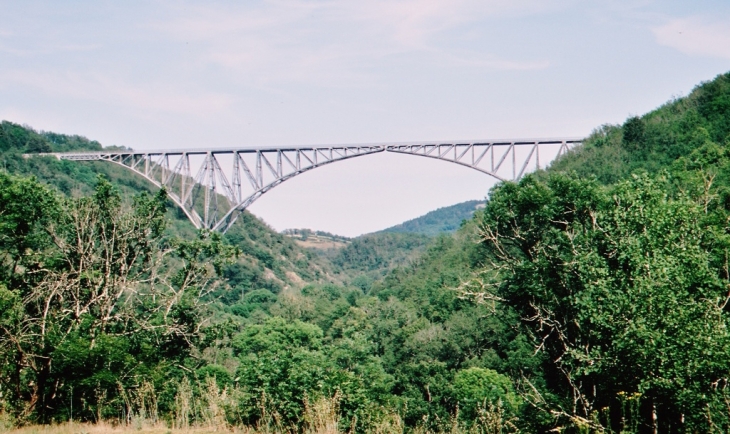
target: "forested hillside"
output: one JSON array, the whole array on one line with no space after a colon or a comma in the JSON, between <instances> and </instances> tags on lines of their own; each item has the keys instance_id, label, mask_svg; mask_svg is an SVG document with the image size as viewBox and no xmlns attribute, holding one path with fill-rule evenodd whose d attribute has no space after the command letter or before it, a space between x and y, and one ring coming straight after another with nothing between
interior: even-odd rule
<instances>
[{"instance_id":1,"label":"forested hillside","mask_svg":"<svg viewBox=\"0 0 730 434\"><path fill-rule=\"evenodd\" d=\"M478 207L484 205L484 201L478 200L473 200L445 207L439 208L422 216L383 230L380 232L393 233L413 233L434 236L444 233L451 233L456 231L461 225L464 220L470 220Z\"/></svg>"},{"instance_id":2,"label":"forested hillside","mask_svg":"<svg viewBox=\"0 0 730 434\"><path fill-rule=\"evenodd\" d=\"M730 85L727 73L698 86L686 97L673 99L655 110L640 117L636 116L627 119L623 125L604 125L596 129L581 148L552 165L551 172L560 171L573 172L582 177L595 176L602 184L614 183L637 171L657 172L672 167L680 157L687 157L712 145L727 146L730 129Z\"/></svg>"},{"instance_id":3,"label":"forested hillside","mask_svg":"<svg viewBox=\"0 0 730 434\"><path fill-rule=\"evenodd\" d=\"M70 420L161 421L171 427L205 426L226 429L245 426L263 432L334 432L463 432L486 433L535 432L730 432L730 305L730 74L725 74L644 116L629 118L623 125L599 127L584 144L543 171L493 188L486 206L454 233L435 236L389 233L354 240L329 258L306 252L246 215L239 231L220 236L187 232L162 195L152 192L125 199L136 188L108 173L111 182L94 176L95 165L68 165L48 159L23 160L18 154L30 150L28 139L2 149L8 169L0 175L0 338L2 415L15 424ZM31 165L37 165L38 180L25 177ZM88 169L89 183L78 181Z\"/></svg>"},{"instance_id":4,"label":"forested hillside","mask_svg":"<svg viewBox=\"0 0 730 434\"><path fill-rule=\"evenodd\" d=\"M730 426L726 385L729 372L728 298L729 216L730 73L698 86L688 97L677 99L644 116L630 118L621 126L604 126L596 130L583 146L554 164L548 171L524 178L519 184L501 184L494 189L480 222L489 260L498 265L478 281L489 286L485 293L517 312L540 352L548 356L541 372L549 381L547 391L564 403L547 404L544 393L532 395L534 407L548 409L563 423L597 431L608 429L635 432L727 432Z\"/></svg>"},{"instance_id":5,"label":"forested hillside","mask_svg":"<svg viewBox=\"0 0 730 434\"><path fill-rule=\"evenodd\" d=\"M144 179L119 166L104 162L88 161L83 163L46 157L23 158L23 154L41 152L63 152L75 150L90 151L103 149L100 143L82 137L36 131L31 128L4 121L0 124L0 147L4 169L9 173L32 176L69 196L88 195L93 193L99 174L106 178L127 198L143 192L154 194L154 187ZM226 240L241 250L241 256L224 274L229 278L230 294L222 294L225 299L234 299L246 289L267 289L277 293L287 287L301 286L306 282L327 282L336 280L326 263L318 259L317 255L298 247L292 240L275 232L246 211L226 236ZM195 230L188 222L186 216L169 201L166 205L169 223L167 231L172 235L188 238L195 237Z\"/></svg>"},{"instance_id":6,"label":"forested hillside","mask_svg":"<svg viewBox=\"0 0 730 434\"><path fill-rule=\"evenodd\" d=\"M377 233L364 235L352 239L345 247L327 253L335 273L345 276L355 277L362 276L371 281L380 279L390 271L395 268L407 265L417 258L431 242L430 238L424 235L409 233Z\"/></svg>"}]
</instances>

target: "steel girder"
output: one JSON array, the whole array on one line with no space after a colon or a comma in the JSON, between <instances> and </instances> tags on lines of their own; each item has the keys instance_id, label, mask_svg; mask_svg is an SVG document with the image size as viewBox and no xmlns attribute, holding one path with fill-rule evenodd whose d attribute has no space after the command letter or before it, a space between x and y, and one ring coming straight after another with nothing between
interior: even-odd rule
<instances>
[{"instance_id":1,"label":"steel girder","mask_svg":"<svg viewBox=\"0 0 730 434\"><path fill-rule=\"evenodd\" d=\"M546 167L546 164L565 153L575 145L581 143L582 139L573 138L569 139L533 139L445 143L415 143L387 145L386 151L428 157L462 165L480 171L503 181L517 181L531 168L537 169ZM544 148L550 148L551 152L543 157L543 165L540 160L541 149L545 152Z\"/></svg>"},{"instance_id":2,"label":"steel girder","mask_svg":"<svg viewBox=\"0 0 730 434\"><path fill-rule=\"evenodd\" d=\"M226 232L244 209L266 192L290 178L320 166L342 160L386 151L433 158L458 164L480 171L501 180L518 180L529 170L545 167L546 163L566 152L582 139L563 139L438 142L265 148L168 150L148 151L117 151L41 154L54 156L59 159L82 161L97 160L108 161L129 169L142 176L157 187L165 187L168 195L196 227Z\"/></svg>"}]
</instances>

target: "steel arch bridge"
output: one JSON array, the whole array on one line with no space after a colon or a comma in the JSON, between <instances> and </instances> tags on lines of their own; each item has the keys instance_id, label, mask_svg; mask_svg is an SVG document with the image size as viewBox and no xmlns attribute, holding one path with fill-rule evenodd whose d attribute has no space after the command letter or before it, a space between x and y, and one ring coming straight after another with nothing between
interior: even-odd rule
<instances>
[{"instance_id":1,"label":"steel arch bridge","mask_svg":"<svg viewBox=\"0 0 730 434\"><path fill-rule=\"evenodd\" d=\"M242 212L263 194L285 181L309 170L342 160L383 152L389 152L427 157L454 163L477 170L500 180L518 181L526 172L543 167L553 159L564 154L583 140L579 138L557 138L553 139L533 139L403 143L280 147L191 149L142 151L122 150L90 152L31 154L25 156L53 156L61 160L88 161L107 161L124 167L142 176L157 187L165 187L169 196L185 213L195 227L226 232Z\"/></svg>"}]
</instances>

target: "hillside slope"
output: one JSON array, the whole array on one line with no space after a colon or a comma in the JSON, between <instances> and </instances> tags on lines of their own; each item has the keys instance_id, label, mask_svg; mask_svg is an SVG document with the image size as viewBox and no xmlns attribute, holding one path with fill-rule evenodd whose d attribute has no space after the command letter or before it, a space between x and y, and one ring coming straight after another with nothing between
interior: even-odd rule
<instances>
[{"instance_id":1,"label":"hillside slope","mask_svg":"<svg viewBox=\"0 0 730 434\"><path fill-rule=\"evenodd\" d=\"M432 237L442 233L453 233L460 227L463 221L471 219L476 209L485 203L481 200L473 200L450 206L439 208L424 215L380 231L377 233L408 233L421 234Z\"/></svg>"},{"instance_id":2,"label":"hillside slope","mask_svg":"<svg viewBox=\"0 0 730 434\"><path fill-rule=\"evenodd\" d=\"M100 174L105 177L128 198L143 192L151 193L157 189L142 178L119 166L97 161L77 162L46 157L23 158L23 153L62 152L78 150L93 151L102 149L101 143L79 136L37 131L29 127L3 121L0 125L0 155L4 169L9 173L34 177L68 195L91 194ZM263 289L276 293L290 287L301 287L307 283L338 281L328 263L317 255L296 245L290 238L278 233L248 212L244 212L224 238L243 252L238 261L225 272L229 282L228 288L219 294L224 302L233 303L248 292ZM170 201L168 205L168 218L172 221L169 230L171 234L189 239L195 237L195 228L189 223L184 214Z\"/></svg>"},{"instance_id":3,"label":"hillside slope","mask_svg":"<svg viewBox=\"0 0 730 434\"><path fill-rule=\"evenodd\" d=\"M597 129L583 144L538 174L527 176L517 183L501 183L490 192L490 200L478 219L483 235L484 257L495 265L483 268L483 296L494 298L518 315L520 323L545 359L541 371L546 382L542 394L556 400L543 408L545 414L569 407L569 402L580 402L555 422L564 432L567 425L579 432L580 421L591 421L591 432L729 432L730 418L726 410L727 392L714 386L725 381L730 364L730 316L727 306L730 200L730 72L698 85L687 97L677 98L644 115L631 117L621 125L606 125ZM632 414L622 413L630 399L637 410Z\"/></svg>"},{"instance_id":4,"label":"hillside slope","mask_svg":"<svg viewBox=\"0 0 730 434\"><path fill-rule=\"evenodd\" d=\"M432 241L429 237L421 234L407 233L377 233L363 235L353 239L344 247L333 251L326 252L335 272L350 279L363 275L371 281L379 280L391 270L400 267L408 265L418 257Z\"/></svg>"},{"instance_id":5,"label":"hillside slope","mask_svg":"<svg viewBox=\"0 0 730 434\"><path fill-rule=\"evenodd\" d=\"M625 178L636 171L646 171L652 173L668 168L681 157L687 157L707 144L713 144L724 147L730 146L730 72L696 86L688 96L674 99L645 115L628 118L623 125L604 125L594 130L581 147L575 149L553 163L547 172L573 172L582 177L594 176L602 183L609 184Z\"/></svg>"}]
</instances>

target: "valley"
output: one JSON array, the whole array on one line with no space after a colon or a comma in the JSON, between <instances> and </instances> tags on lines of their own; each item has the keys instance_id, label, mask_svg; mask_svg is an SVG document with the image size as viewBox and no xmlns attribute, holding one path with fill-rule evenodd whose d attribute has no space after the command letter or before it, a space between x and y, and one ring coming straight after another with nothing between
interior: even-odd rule
<instances>
[{"instance_id":1,"label":"valley","mask_svg":"<svg viewBox=\"0 0 730 434\"><path fill-rule=\"evenodd\" d=\"M248 432L465 432L725 432L729 431L730 319L727 290L730 280L730 74L722 74L644 115L630 117L621 125L601 125L578 147L517 182L502 182L479 199L443 208L393 227L351 239L312 229L291 229L278 233L246 210L225 234L196 230L170 199L124 168L95 161L79 163L47 157L24 158L22 154L101 149L103 145L87 138L40 131L8 121L0 124L0 150L4 168L0 175L0 410L7 427L77 421L145 428L242 430Z\"/></svg>"}]
</instances>

